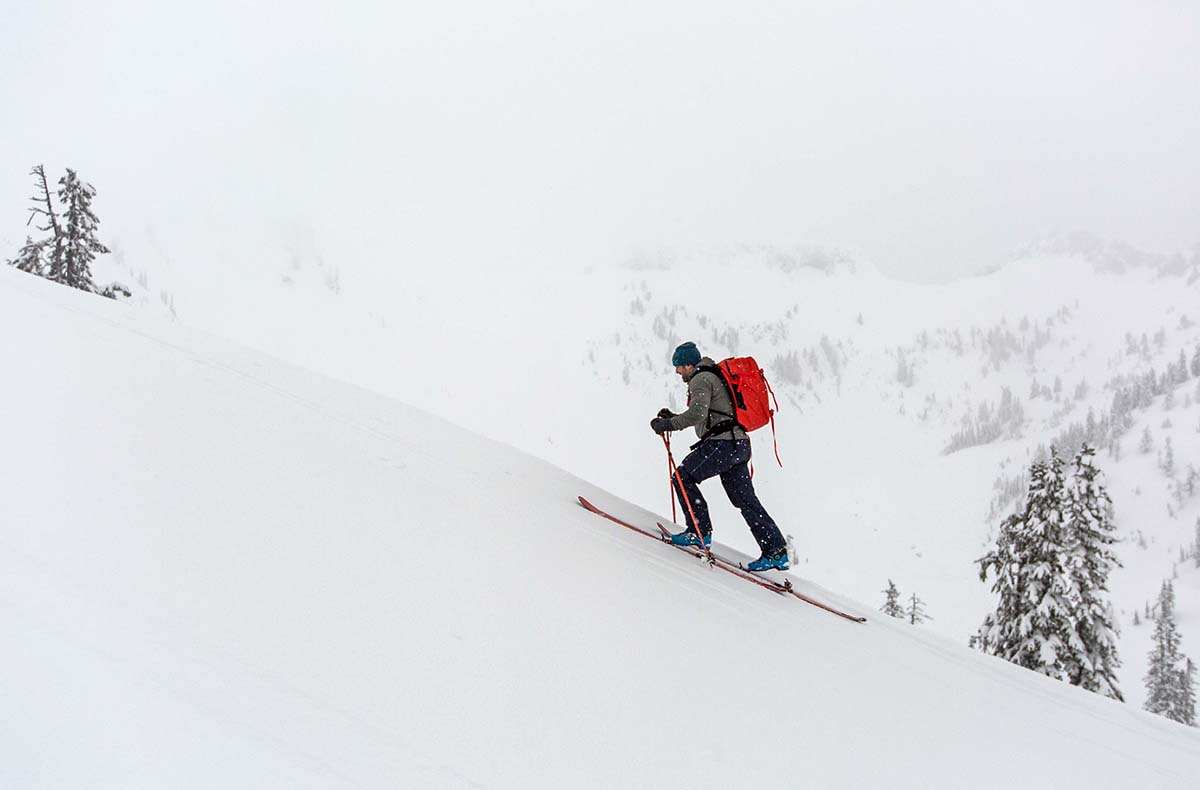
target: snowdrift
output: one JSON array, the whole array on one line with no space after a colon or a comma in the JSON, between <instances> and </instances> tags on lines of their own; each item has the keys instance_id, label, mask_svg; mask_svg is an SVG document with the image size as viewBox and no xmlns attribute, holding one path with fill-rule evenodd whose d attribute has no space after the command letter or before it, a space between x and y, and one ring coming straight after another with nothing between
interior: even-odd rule
<instances>
[{"instance_id":1,"label":"snowdrift","mask_svg":"<svg viewBox=\"0 0 1200 790\"><path fill-rule=\"evenodd\" d=\"M550 465L406 406L97 298L8 270L0 272L0 369L5 373L0 405L0 630L0 787L20 788L746 787L867 788L1184 788L1200 777L1200 738L1195 731L1039 677L895 621L798 579L799 588L870 618L861 626L747 583L587 513L575 496L651 526L656 517Z\"/></svg>"}]
</instances>

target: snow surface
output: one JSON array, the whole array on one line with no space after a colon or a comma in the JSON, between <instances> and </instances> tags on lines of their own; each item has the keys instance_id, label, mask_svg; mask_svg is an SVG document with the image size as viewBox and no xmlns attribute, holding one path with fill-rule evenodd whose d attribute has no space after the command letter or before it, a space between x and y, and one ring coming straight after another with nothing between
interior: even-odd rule
<instances>
[{"instance_id":1,"label":"snow surface","mask_svg":"<svg viewBox=\"0 0 1200 790\"><path fill-rule=\"evenodd\" d=\"M380 261L371 271L341 270L336 256L300 242L271 256L238 261L236 278L218 276L222 265L160 241L128 238L120 255L102 256L98 283L114 278L133 284L136 305L416 406L538 456L642 506L669 509L663 446L646 425L662 405L681 406L684 390L668 365L673 344L690 338L715 357L751 353L766 365L782 404L777 424L784 469L774 467L764 434L757 434L757 488L770 513L796 541L807 577L878 607L888 580L924 599L933 621L922 626L964 644L995 602L973 562L990 548L999 523L1016 502L990 513L994 482L1026 470L1037 445L1048 445L1069 423L1110 408L1113 378L1161 370L1184 349L1189 360L1200 341L1200 256L1185 266L1085 239L1065 238L982 278L923 285L891 280L839 250L753 246L638 252L621 267L576 267L565 261L435 270L407 261ZM1176 504L1155 461L1166 435L1173 437L1178 468L1200 464L1200 382L1193 378L1176 393L1173 407L1160 395L1124 438L1121 458L1099 455L1116 509L1121 567L1109 581L1122 628L1120 682L1128 703L1140 707L1152 627L1132 621L1175 573L1182 651L1200 661L1200 570L1178 553L1194 541L1200 495ZM944 456L943 449L965 415L998 400L1003 386L1010 388L1026 412L1021 435ZM711 495L717 539L750 553L754 542L742 521L716 489ZM1005 335L1033 348L994 359L971 333ZM779 355L807 353L800 384L784 380L775 361ZM1060 397L1029 399L1032 381L1052 387L1056 376L1064 381ZM1125 334L1154 338L1145 357L1127 355ZM910 387L897 382L897 355L902 352L915 373ZM1157 444L1149 456L1137 453L1137 440L1148 425ZM822 338L839 354L839 376L830 375ZM1089 394L1077 401L1071 393L1086 378ZM966 348L956 352L947 340L957 333ZM675 437L681 456L691 433Z\"/></svg>"},{"instance_id":2,"label":"snow surface","mask_svg":"<svg viewBox=\"0 0 1200 790\"><path fill-rule=\"evenodd\" d=\"M0 470L0 689L0 788L658 787L985 788L1184 788L1200 777L1200 733L1013 667L797 578L802 590L870 617L859 626L714 570L579 509L576 494L650 525L658 517L536 458L397 402L134 309L5 269L0 272L0 370L4 370ZM503 400L512 382L477 381L472 397ZM796 433L788 458L805 468L817 468ZM610 414L605 401L577 407L594 416ZM427 353L414 337L409 361Z\"/></svg>"}]
</instances>

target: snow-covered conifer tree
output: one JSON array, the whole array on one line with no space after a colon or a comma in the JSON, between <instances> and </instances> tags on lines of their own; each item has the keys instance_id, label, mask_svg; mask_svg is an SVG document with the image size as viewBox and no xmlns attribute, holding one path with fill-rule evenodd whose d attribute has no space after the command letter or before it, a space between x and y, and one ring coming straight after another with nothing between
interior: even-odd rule
<instances>
[{"instance_id":1,"label":"snow-covered conifer tree","mask_svg":"<svg viewBox=\"0 0 1200 790\"><path fill-rule=\"evenodd\" d=\"M1116 645L1119 632L1117 620L1111 604L1105 596L1109 571L1120 563L1111 547L1116 542L1111 500L1103 483L1102 473L1095 465L1095 448L1085 444L1073 460L1074 471L1066 488L1066 524L1070 556L1069 569L1073 585L1071 597L1073 606L1067 638L1068 656L1063 659L1070 683L1118 700L1124 699L1117 685L1116 668L1120 665Z\"/></svg>"},{"instance_id":2,"label":"snow-covered conifer tree","mask_svg":"<svg viewBox=\"0 0 1200 790\"><path fill-rule=\"evenodd\" d=\"M91 203L96 193L92 186L78 179L76 172L68 168L66 174L59 182L58 197L65 207L63 217L61 255L57 261L52 261L48 274L49 279L80 289L94 292L96 288L92 280L90 266L96 255L110 252L96 237L96 229L99 221L91 208Z\"/></svg>"},{"instance_id":3,"label":"snow-covered conifer tree","mask_svg":"<svg viewBox=\"0 0 1200 790\"><path fill-rule=\"evenodd\" d=\"M42 255L50 240L33 241L31 237L27 237L25 244L18 253L16 258L7 262L19 270L39 275L43 274L46 265Z\"/></svg>"},{"instance_id":4,"label":"snow-covered conifer tree","mask_svg":"<svg viewBox=\"0 0 1200 790\"><path fill-rule=\"evenodd\" d=\"M1194 672L1190 668L1191 662L1179 652L1180 641L1174 618L1174 605L1175 601L1173 587L1169 581L1165 581L1161 588L1158 603L1158 614L1153 638L1154 646L1149 655L1149 669L1145 678L1147 697L1144 707L1147 711L1161 715L1176 721L1194 726Z\"/></svg>"},{"instance_id":5,"label":"snow-covered conifer tree","mask_svg":"<svg viewBox=\"0 0 1200 790\"><path fill-rule=\"evenodd\" d=\"M1190 726L1196 726L1195 706L1196 702L1196 677L1195 664L1185 656L1184 660L1185 666L1181 679L1182 691L1182 703L1180 707L1182 722Z\"/></svg>"},{"instance_id":6,"label":"snow-covered conifer tree","mask_svg":"<svg viewBox=\"0 0 1200 790\"><path fill-rule=\"evenodd\" d=\"M928 615L924 607L924 602L913 592L910 597L909 605L904 615L908 620L910 624L918 624L931 619Z\"/></svg>"},{"instance_id":7,"label":"snow-covered conifer tree","mask_svg":"<svg viewBox=\"0 0 1200 790\"><path fill-rule=\"evenodd\" d=\"M1065 565L1068 551L1062 504L1064 487L1062 463L1055 448L1051 447L1049 460L1031 465L1029 487L1023 512L1010 516L1001 524L995 548L979 560L981 581L987 581L989 573L996 574L992 589L999 597L996 609L986 616L976 635L975 644L984 652L1053 677L1065 678L1064 668L1059 659L1059 648L1065 648L1066 619L1071 606L1067 599L1072 585Z\"/></svg>"},{"instance_id":8,"label":"snow-covered conifer tree","mask_svg":"<svg viewBox=\"0 0 1200 790\"><path fill-rule=\"evenodd\" d=\"M1196 534L1193 552L1193 556L1196 568L1200 568L1200 517L1197 517L1196 526Z\"/></svg>"},{"instance_id":9,"label":"snow-covered conifer tree","mask_svg":"<svg viewBox=\"0 0 1200 790\"><path fill-rule=\"evenodd\" d=\"M887 588L883 591L886 597L884 605L881 607L881 611L886 615L897 618L903 618L904 614L904 610L899 603L900 592L891 579L889 579Z\"/></svg>"},{"instance_id":10,"label":"snow-covered conifer tree","mask_svg":"<svg viewBox=\"0 0 1200 790\"><path fill-rule=\"evenodd\" d=\"M1049 462L1035 462L1030 470L1030 486L1023 512L1009 517L1001 526L996 548L979 561L981 581L995 574L992 590L1000 596L996 609L986 617L972 643L982 650L1033 670L1117 699L1122 699L1114 672L1119 663L1116 650L1117 622L1110 604L1104 597L1109 569L1119 563L1109 547L1114 543L1111 504L1094 463L1095 448L1085 447L1076 458L1071 481L1064 480L1063 462L1052 447Z\"/></svg>"},{"instance_id":11,"label":"snow-covered conifer tree","mask_svg":"<svg viewBox=\"0 0 1200 790\"><path fill-rule=\"evenodd\" d=\"M909 363L902 348L897 353L898 357L896 374L896 378L899 383L906 387L911 387L914 382L914 370L913 365Z\"/></svg>"},{"instance_id":12,"label":"snow-covered conifer tree","mask_svg":"<svg viewBox=\"0 0 1200 790\"><path fill-rule=\"evenodd\" d=\"M1195 352L1192 358L1190 368L1191 372L1194 377L1200 377L1200 344L1198 344L1195 350Z\"/></svg>"},{"instance_id":13,"label":"snow-covered conifer tree","mask_svg":"<svg viewBox=\"0 0 1200 790\"><path fill-rule=\"evenodd\" d=\"M36 217L42 217L45 224L34 225L38 230L51 233L50 237L35 241L29 236L17 258L9 262L23 270L43 276L47 276L50 269L58 265L61 260L63 239L63 229L54 205L43 165L36 165L29 173L35 178L35 192L29 199L32 204L27 224L31 224Z\"/></svg>"},{"instance_id":14,"label":"snow-covered conifer tree","mask_svg":"<svg viewBox=\"0 0 1200 790\"><path fill-rule=\"evenodd\" d=\"M1173 478L1176 470L1174 453L1171 438L1169 435L1165 440L1165 450L1162 465L1162 470L1167 477Z\"/></svg>"},{"instance_id":15,"label":"snow-covered conifer tree","mask_svg":"<svg viewBox=\"0 0 1200 790\"><path fill-rule=\"evenodd\" d=\"M40 215L44 217L47 224L43 226L36 226L39 230L52 232L52 237L54 249L49 260L50 265L55 265L60 257L64 232L54 207L45 172L44 166L39 164L30 171L30 175L34 175L36 192L30 199L34 205L31 210L30 223L34 217Z\"/></svg>"}]
</instances>

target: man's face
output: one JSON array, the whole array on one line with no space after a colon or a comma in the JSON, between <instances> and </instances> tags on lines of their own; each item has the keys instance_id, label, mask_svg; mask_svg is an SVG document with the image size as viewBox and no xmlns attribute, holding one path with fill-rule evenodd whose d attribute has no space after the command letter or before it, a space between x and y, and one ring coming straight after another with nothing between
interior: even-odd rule
<instances>
[{"instance_id":1,"label":"man's face","mask_svg":"<svg viewBox=\"0 0 1200 790\"><path fill-rule=\"evenodd\" d=\"M696 365L680 365L675 367L675 371L681 378L684 383L687 383L694 374L696 369Z\"/></svg>"}]
</instances>

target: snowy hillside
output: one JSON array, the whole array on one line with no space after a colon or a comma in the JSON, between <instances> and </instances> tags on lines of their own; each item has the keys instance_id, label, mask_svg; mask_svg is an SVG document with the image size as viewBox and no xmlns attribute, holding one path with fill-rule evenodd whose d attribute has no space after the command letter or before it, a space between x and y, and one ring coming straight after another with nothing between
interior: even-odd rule
<instances>
[{"instance_id":1,"label":"snowy hillside","mask_svg":"<svg viewBox=\"0 0 1200 790\"><path fill-rule=\"evenodd\" d=\"M540 460L412 408L139 311L5 269L0 272L0 366L5 372L0 463L0 626L10 647L0 654L0 786L18 788L131 787L719 787L924 788L993 787L1182 788L1200 774L1200 734L1170 722L1034 675L918 629L872 614L874 602L856 602L797 578L803 589L871 617L860 626L745 583L586 513L573 502L578 493L648 524L656 517ZM997 463L997 454L922 455L932 440L894 456L922 427L867 408L869 397L848 387L840 416L910 427L880 436L880 452L907 477L892 484L878 461L862 461L862 476L825 492L803 475L844 463L870 443L855 432L821 424L804 391L782 437L788 473L761 471L763 485L813 553L812 567L832 577L834 541L863 546L853 559L872 578L883 560L865 557L873 529L886 546L893 524L920 524L919 547L950 541L939 563L981 541L974 522L955 531L935 506L909 513L923 489L892 505L878 493L851 496L878 483L898 492L924 469L951 470L960 481ZM470 321L441 354L480 350L408 383L412 401L438 395L469 424L511 410L495 431L527 429L530 444L575 429L597 443L596 416L631 417L644 405L594 384L621 358L553 332L542 348L516 348L522 322L544 318L513 309L523 317L491 329ZM505 399L516 382L487 380L495 365L562 361L596 379L539 396L533 406ZM341 363L419 372L447 327L438 323L389 353L370 344ZM839 335L853 336L855 312L905 314L900 305L857 299ZM605 293L572 306L581 322L606 316ZM888 372L863 365L854 374L889 390ZM838 520L801 521L839 503ZM588 445L614 463L622 445ZM645 473L661 475L661 460L646 450ZM835 301L806 289L809 306ZM412 290L413 312L429 303Z\"/></svg>"},{"instance_id":2,"label":"snowy hillside","mask_svg":"<svg viewBox=\"0 0 1200 790\"><path fill-rule=\"evenodd\" d=\"M846 252L817 248L738 247L636 254L622 268L573 269L565 264L462 271L461 276L416 268L345 273L320 253L295 251L239 272L235 288L205 267L182 267L141 244L108 262L108 276L136 283L141 306L415 405L539 456L645 506L668 508L662 446L645 425L661 405L680 405L683 392L667 361L676 342L693 338L712 356L751 353L765 364L782 402L778 425L784 469L775 468L764 436L758 439L758 487L768 508L802 550L806 576L878 607L888 578L924 599L934 620L923 626L964 644L994 601L972 562L989 548L1000 520L1019 504L1025 471L1040 446L1078 440L1091 412L1098 422L1149 372L1160 378L1183 354L1189 378L1126 409L1122 437L1098 436L1122 542L1110 588L1121 619L1122 688L1129 703L1140 706L1150 628L1133 622L1175 573L1184 653L1200 659L1200 569L1179 554L1195 541L1200 499L1188 486L1189 468L1200 468L1200 379L1190 370L1200 339L1200 258L1160 258L1085 237L1068 237L1032 247L1023 258L991 274L946 284L919 285L887 279ZM718 538L749 552L750 533L718 495L713 497ZM1174 472L1158 461L1171 437ZM1143 455L1138 446L1148 428L1153 448Z\"/></svg>"}]
</instances>

